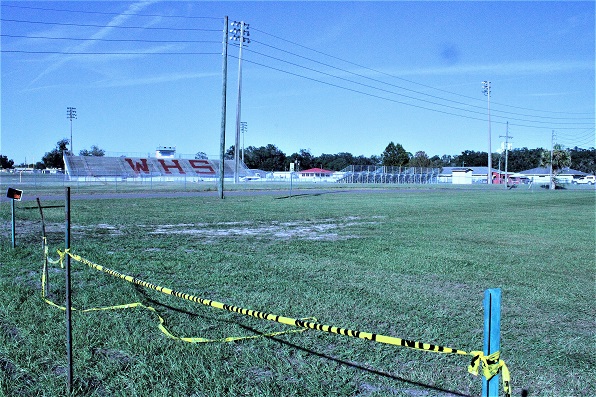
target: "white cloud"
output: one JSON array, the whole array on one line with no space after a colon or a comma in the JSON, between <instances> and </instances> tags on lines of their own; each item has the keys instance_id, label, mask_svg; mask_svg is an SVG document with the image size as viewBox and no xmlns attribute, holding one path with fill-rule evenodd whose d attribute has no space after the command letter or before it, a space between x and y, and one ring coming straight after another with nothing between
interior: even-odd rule
<instances>
[{"instance_id":1,"label":"white cloud","mask_svg":"<svg viewBox=\"0 0 596 397\"><path fill-rule=\"evenodd\" d=\"M92 39L100 39L105 37L116 27L120 26L133 15L141 11L150 5L158 2L158 0L151 0L147 1L140 1L129 6L127 10L111 19L106 26L101 28L95 33L89 37L91 40L66 48L65 51L72 52L81 52L88 51L90 47L94 46L97 42ZM52 72L58 69L63 65L79 55L73 56L68 56L61 55L57 56L53 56L54 62L50 65L29 83L29 87L30 87L42 78Z\"/></svg>"},{"instance_id":2,"label":"white cloud","mask_svg":"<svg viewBox=\"0 0 596 397\"><path fill-rule=\"evenodd\" d=\"M152 76L137 78L125 78L117 80L111 79L97 82L92 85L96 87L119 87L132 86L147 85L185 80L189 80L210 77L219 77L220 73L169 73L156 76Z\"/></svg>"}]
</instances>

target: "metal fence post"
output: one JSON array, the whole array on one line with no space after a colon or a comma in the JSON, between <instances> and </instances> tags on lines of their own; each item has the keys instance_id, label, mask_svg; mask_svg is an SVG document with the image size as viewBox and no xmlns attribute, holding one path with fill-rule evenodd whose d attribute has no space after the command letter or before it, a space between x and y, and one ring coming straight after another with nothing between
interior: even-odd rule
<instances>
[{"instance_id":1,"label":"metal fence post","mask_svg":"<svg viewBox=\"0 0 596 397\"><path fill-rule=\"evenodd\" d=\"M70 267L71 259L68 253L70 249L70 229L71 225L70 202L70 187L66 187L65 220L66 225L65 236L65 243L66 261L65 265L66 281L66 300L65 304L66 320L66 337L67 359L67 392L69 396L72 394L73 388L73 375L72 352L72 334L71 311L71 276Z\"/></svg>"},{"instance_id":2,"label":"metal fence post","mask_svg":"<svg viewBox=\"0 0 596 397\"><path fill-rule=\"evenodd\" d=\"M500 329L501 297L501 289L497 288L495 289L489 289L485 291L483 303L484 309L484 343L483 352L485 356L492 354L500 350ZM495 397L499 395L499 375L497 374L489 380L482 378L482 397Z\"/></svg>"}]
</instances>

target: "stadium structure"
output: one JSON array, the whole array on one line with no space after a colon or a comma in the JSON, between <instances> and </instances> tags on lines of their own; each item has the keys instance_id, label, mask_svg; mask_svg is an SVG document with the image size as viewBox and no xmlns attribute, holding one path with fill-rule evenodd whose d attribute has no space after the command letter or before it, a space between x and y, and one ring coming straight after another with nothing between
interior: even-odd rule
<instances>
[{"instance_id":1,"label":"stadium structure","mask_svg":"<svg viewBox=\"0 0 596 397\"><path fill-rule=\"evenodd\" d=\"M441 172L441 168L407 167L381 166L365 166L351 165L341 171L341 177L337 179L337 182L344 183L381 183L404 184L420 184L439 183L439 176Z\"/></svg>"},{"instance_id":2,"label":"stadium structure","mask_svg":"<svg viewBox=\"0 0 596 397\"><path fill-rule=\"evenodd\" d=\"M71 181L143 181L149 179L156 181L173 181L182 179L193 182L206 181L214 181L219 178L220 160L176 158L176 147L157 147L155 156L77 156L68 151L63 154L66 174ZM293 179L298 182L314 182L390 184L417 184L440 183L441 168L370 166L352 165L338 172L315 169L321 173L312 173L308 170L293 172L268 172L261 170L252 170L239 160L238 177L241 181L253 181L257 180L270 181ZM224 179L234 180L235 160L224 160Z\"/></svg>"},{"instance_id":3,"label":"stadium structure","mask_svg":"<svg viewBox=\"0 0 596 397\"><path fill-rule=\"evenodd\" d=\"M219 176L220 160L175 158L175 147L158 147L155 156L147 156L143 157L127 156L112 157L104 156L76 156L66 150L63 155L66 174L70 180L83 181L122 181L126 180L141 181L149 178L153 180L164 181L183 179L189 181L216 180ZM235 160L225 160L223 165L224 169L224 178L234 179ZM245 177L253 175L243 162L239 161L238 177Z\"/></svg>"}]
</instances>

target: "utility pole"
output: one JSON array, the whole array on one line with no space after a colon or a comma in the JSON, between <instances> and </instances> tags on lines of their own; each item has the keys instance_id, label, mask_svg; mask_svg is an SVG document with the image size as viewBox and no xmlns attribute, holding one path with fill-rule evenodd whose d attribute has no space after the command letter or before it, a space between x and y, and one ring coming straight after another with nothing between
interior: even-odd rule
<instances>
[{"instance_id":1,"label":"utility pole","mask_svg":"<svg viewBox=\"0 0 596 397\"><path fill-rule=\"evenodd\" d=\"M234 182L239 183L239 156L240 136L241 102L242 74L242 51L244 43L250 43L249 34L249 25L240 20L240 22L234 21L231 25L235 27L229 31L232 35L231 40L235 40L239 41L239 58L238 71L238 94L236 116L236 128L235 151L235 163Z\"/></svg>"},{"instance_id":2,"label":"utility pole","mask_svg":"<svg viewBox=\"0 0 596 397\"><path fill-rule=\"evenodd\" d=\"M221 119L220 142L220 156L218 193L220 199L224 199L224 187L225 165L225 143L226 121L226 104L227 82L227 59L228 37L228 16L224 16L223 40L222 63L222 73L223 77L222 88L222 112Z\"/></svg>"},{"instance_id":3,"label":"utility pole","mask_svg":"<svg viewBox=\"0 0 596 397\"><path fill-rule=\"evenodd\" d=\"M508 177L508 153L510 144L509 143L509 138L513 138L513 137L509 135L508 125L507 121L506 128L506 135L504 136L499 136L501 137L505 137L505 154L506 152L505 161L505 186L507 189Z\"/></svg>"},{"instance_id":4,"label":"utility pole","mask_svg":"<svg viewBox=\"0 0 596 397\"><path fill-rule=\"evenodd\" d=\"M483 81L482 84L483 88L482 92L487 96L488 100L488 164L487 181L488 185L492 183L492 159L491 136L491 128L490 105L490 98L491 86L490 88L491 81Z\"/></svg>"},{"instance_id":5,"label":"utility pole","mask_svg":"<svg viewBox=\"0 0 596 397\"><path fill-rule=\"evenodd\" d=\"M550 189L555 189L555 185L553 181L553 160L554 148L555 136L555 132L556 131L552 130L551 141L550 163L549 178L549 185Z\"/></svg>"},{"instance_id":6,"label":"utility pole","mask_svg":"<svg viewBox=\"0 0 596 397\"><path fill-rule=\"evenodd\" d=\"M72 155L74 155L72 135L72 120L77 118L76 112L76 108L72 107L67 107L67 118L70 119L70 151Z\"/></svg>"}]
</instances>

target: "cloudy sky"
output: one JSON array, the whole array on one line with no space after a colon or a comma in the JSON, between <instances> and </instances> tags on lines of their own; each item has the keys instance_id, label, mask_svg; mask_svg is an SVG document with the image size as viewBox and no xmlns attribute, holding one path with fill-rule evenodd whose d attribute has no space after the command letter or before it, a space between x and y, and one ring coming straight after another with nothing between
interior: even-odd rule
<instances>
[{"instance_id":1,"label":"cloudy sky","mask_svg":"<svg viewBox=\"0 0 596 397\"><path fill-rule=\"evenodd\" d=\"M513 147L550 147L554 130L555 141L568 147L594 147L595 86L594 1L461 2L409 1L306 2L268 1L222 2L186 1L93 2L73 1L1 1L1 130L0 153L19 163L38 161L63 138L71 139L67 107L76 107L77 119L72 121L72 146L76 153L95 144L110 154L148 155L158 146L176 146L178 154L192 156L200 150L217 159L219 152L222 110L224 17L249 24L250 42L243 47L241 120L248 125L240 145L262 146L272 143L289 155L304 148L313 154L349 152L355 155L380 155L389 142L401 143L409 152L426 151L429 155L458 154L465 150L489 150L488 96L483 93L482 81L490 81L491 149L497 152L508 130ZM234 144L238 86L238 41L230 41L228 48L226 148Z\"/></svg>"}]
</instances>

